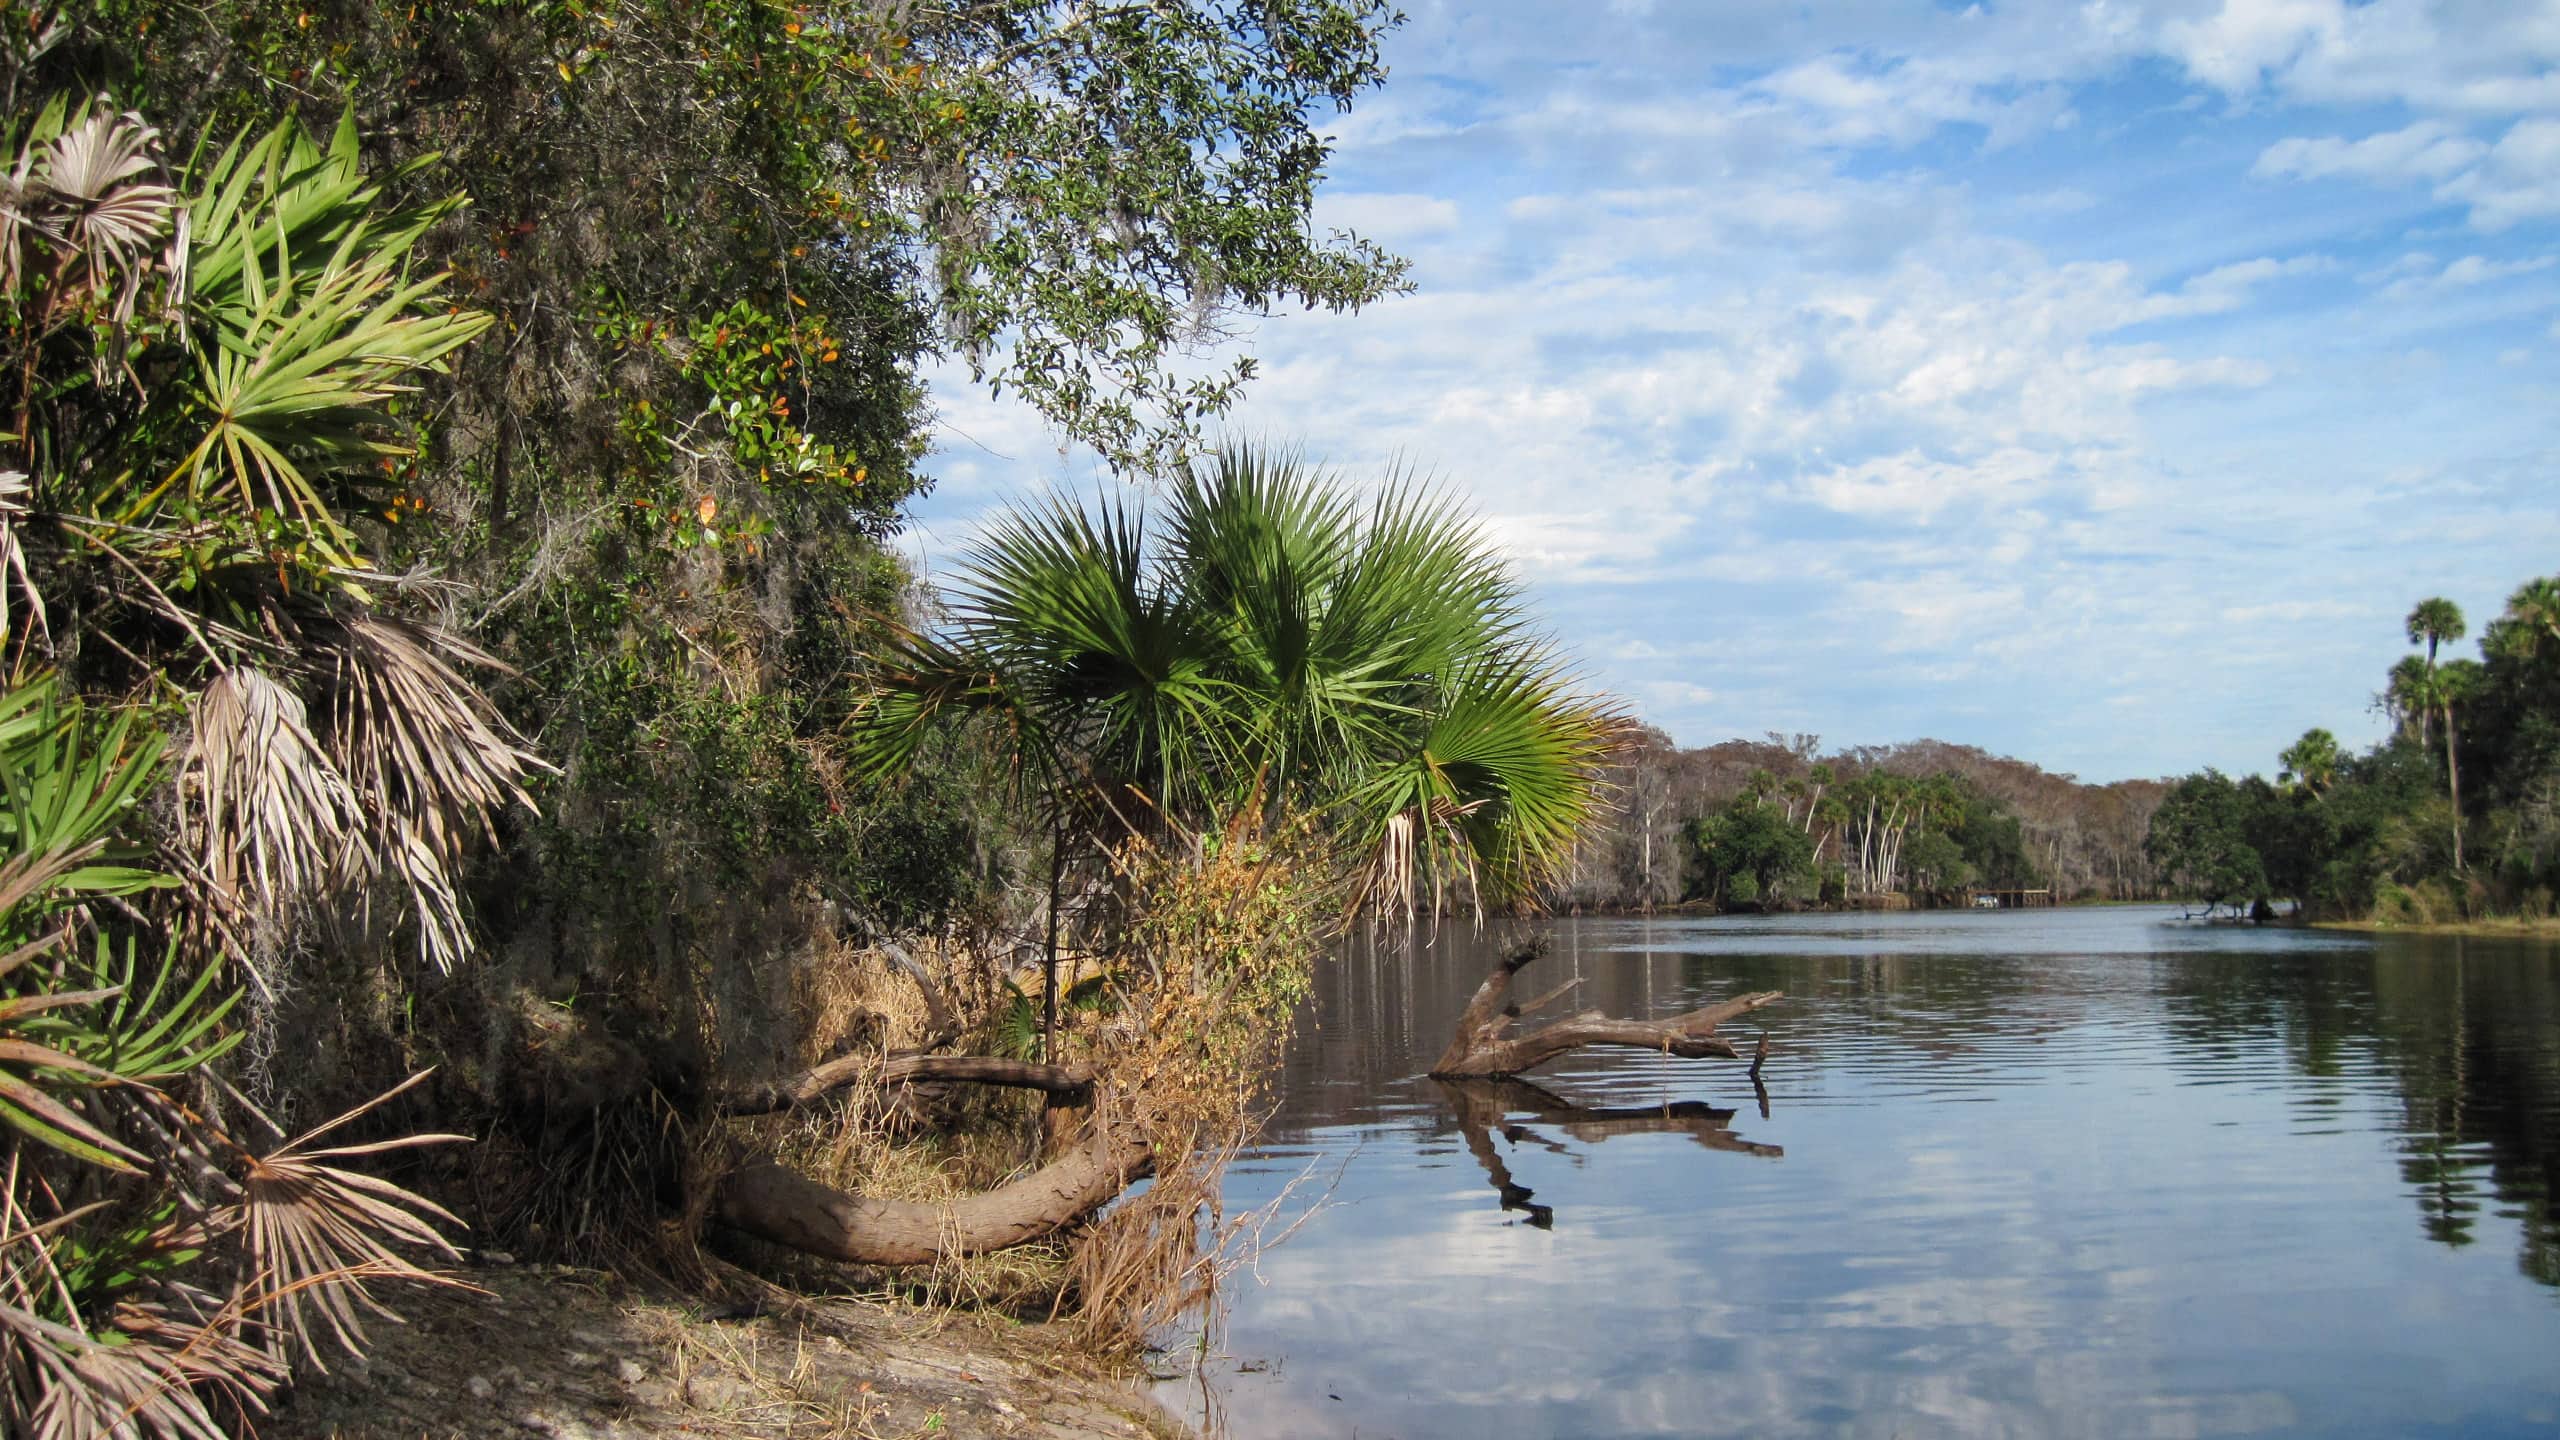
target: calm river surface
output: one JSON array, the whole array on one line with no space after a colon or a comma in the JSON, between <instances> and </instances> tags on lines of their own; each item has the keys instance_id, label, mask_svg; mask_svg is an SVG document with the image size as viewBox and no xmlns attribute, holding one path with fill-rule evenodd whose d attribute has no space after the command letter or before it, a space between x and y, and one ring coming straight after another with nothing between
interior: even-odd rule
<instances>
[{"instance_id":1,"label":"calm river surface","mask_svg":"<svg viewBox=\"0 0 2560 1440\"><path fill-rule=\"evenodd\" d=\"M1421 1076L1508 934L1446 927L1430 946L1355 947L1325 970L1291 1045L1276 1120L1228 1182L1232 1206L1257 1206L1312 1169L1326 1204L1231 1286L1232 1310L1201 1382L1169 1382L1162 1398L1213 1415L1228 1437L1587 1437L1633 1435L2560 1435L2560 951L2549 944L2191 927L2167 909L1552 922L1552 953L1520 977L1523 996L1581 975L1583 1004L1626 1015L1662 1016L1740 990L1783 989L1787 1000L1727 1027L1746 1044L1764 1024L1774 1035L1764 1112L1741 1065L1621 1051L1581 1052L1521 1085L1450 1090Z\"/></svg>"}]
</instances>

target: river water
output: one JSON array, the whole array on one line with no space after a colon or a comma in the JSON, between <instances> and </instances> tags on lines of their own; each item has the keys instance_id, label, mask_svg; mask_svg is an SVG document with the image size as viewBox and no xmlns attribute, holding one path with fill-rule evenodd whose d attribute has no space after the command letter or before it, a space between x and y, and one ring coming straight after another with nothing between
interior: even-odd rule
<instances>
[{"instance_id":1,"label":"river water","mask_svg":"<svg viewBox=\"0 0 2560 1440\"><path fill-rule=\"evenodd\" d=\"M1524 1085L1445 1087L1424 1077L1467 998L1515 930L1444 929L1429 942L1357 944L1325 968L1289 1047L1276 1116L1227 1184L1238 1211L1281 1197L1302 1225L1230 1282L1227 1322L1161 1397L1233 1437L1967 1436L2560 1435L2560 950L2549 944L2189 925L2147 908L1547 923L1551 952L1520 977L1524 997L1579 975L1581 1006L1656 1017L1742 990L1783 989L1788 999L1726 1027L1744 1042L1772 1033L1763 1105L1742 1065L1619 1050L1570 1055Z\"/></svg>"}]
</instances>

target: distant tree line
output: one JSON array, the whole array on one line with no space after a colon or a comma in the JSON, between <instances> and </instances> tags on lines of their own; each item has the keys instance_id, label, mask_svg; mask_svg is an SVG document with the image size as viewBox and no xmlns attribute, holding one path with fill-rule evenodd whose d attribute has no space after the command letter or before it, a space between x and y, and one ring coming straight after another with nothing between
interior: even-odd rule
<instances>
[{"instance_id":1,"label":"distant tree line","mask_svg":"<svg viewBox=\"0 0 2560 1440\"><path fill-rule=\"evenodd\" d=\"M2312 916L2426 922L2499 914L2549 915L2560 876L2560 578L2540 578L2521 585L2482 635L2477 658L2444 653L2468 634L2467 618L2450 599L2428 598L2411 609L2403 628L2412 650L2390 669L2374 703L2393 722L2389 736L2361 755L2347 752L2328 729L2314 728L2281 753L2278 776L2234 779L2210 768L2177 781L2158 809L2143 847L2178 894L2214 906L2255 909L2288 900Z\"/></svg>"},{"instance_id":2,"label":"distant tree line","mask_svg":"<svg viewBox=\"0 0 2560 1440\"><path fill-rule=\"evenodd\" d=\"M2098 786L1972 747L1934 740L1824 751L1818 736L1779 734L1683 750L1657 729L1645 728L1614 760L1609 778L1615 807L1587 835L1550 901L1560 908L1633 909L1690 901L1732 906L1834 903L1885 895L1942 900L1968 888L2052 888L2061 899L2149 899L2161 893L2159 874L2142 845L2166 782L2130 781Z\"/></svg>"}]
</instances>

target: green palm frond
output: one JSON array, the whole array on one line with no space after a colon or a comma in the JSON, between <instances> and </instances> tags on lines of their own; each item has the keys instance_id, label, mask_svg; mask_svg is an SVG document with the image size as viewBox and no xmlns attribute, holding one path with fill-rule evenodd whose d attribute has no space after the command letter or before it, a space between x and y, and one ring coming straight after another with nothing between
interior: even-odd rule
<instances>
[{"instance_id":1,"label":"green palm frond","mask_svg":"<svg viewBox=\"0 0 2560 1440\"><path fill-rule=\"evenodd\" d=\"M1551 873L1591 814L1598 759L1616 739L1615 718L1577 694L1530 624L1517 580L1464 511L1409 477L1394 476L1370 499L1287 456L1237 448L1176 477L1158 524L1137 501L1109 496L1087 507L1059 497L1005 515L963 559L946 638L908 641L881 658L881 690L863 702L859 727L874 773L887 773L941 717L960 712L1006 715L1025 771L1058 776L1057 791L1109 797L1134 788L1176 825L1250 805L1322 816L1361 858L1369 901L1410 907L1424 882L1440 893L1457 884L1476 902L1520 897Z\"/></svg>"},{"instance_id":2,"label":"green palm frond","mask_svg":"<svg viewBox=\"0 0 2560 1440\"><path fill-rule=\"evenodd\" d=\"M191 237L186 262L191 315L206 331L196 338L197 435L170 472L119 517L130 524L173 487L253 513L267 510L305 525L327 564L355 565L354 536L338 517L346 499L338 480L402 449L382 407L488 325L487 315L430 304L442 291L445 275L409 276L407 253L439 209L382 213L379 188L358 167L352 128L343 124L325 152L289 121L254 141L237 141L189 177Z\"/></svg>"},{"instance_id":3,"label":"green palm frond","mask_svg":"<svg viewBox=\"0 0 2560 1440\"><path fill-rule=\"evenodd\" d=\"M76 707L63 700L55 678L48 676L0 695L0 848L19 855L84 855L83 861L48 879L48 886L65 895L127 895L168 884L167 877L120 862L142 856L138 847L105 843L106 831L127 812L156 777L164 740L157 732L138 729L131 711L116 712L102 727L82 724Z\"/></svg>"}]
</instances>

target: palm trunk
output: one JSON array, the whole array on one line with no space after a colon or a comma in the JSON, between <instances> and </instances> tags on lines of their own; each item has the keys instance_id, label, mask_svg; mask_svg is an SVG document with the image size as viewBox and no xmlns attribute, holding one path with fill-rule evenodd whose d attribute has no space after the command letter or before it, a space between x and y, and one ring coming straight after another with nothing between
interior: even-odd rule
<instances>
[{"instance_id":1,"label":"palm trunk","mask_svg":"<svg viewBox=\"0 0 2560 1440\"><path fill-rule=\"evenodd\" d=\"M2462 841L2463 818L2461 814L2456 739L2452 707L2448 705L2443 706L2446 729L2446 752L2451 813L2453 856L2457 875L2465 870Z\"/></svg>"}]
</instances>

